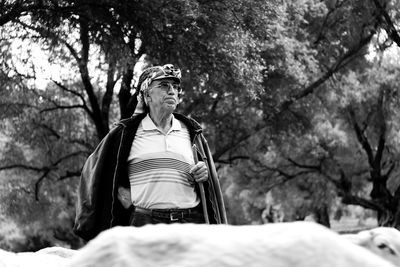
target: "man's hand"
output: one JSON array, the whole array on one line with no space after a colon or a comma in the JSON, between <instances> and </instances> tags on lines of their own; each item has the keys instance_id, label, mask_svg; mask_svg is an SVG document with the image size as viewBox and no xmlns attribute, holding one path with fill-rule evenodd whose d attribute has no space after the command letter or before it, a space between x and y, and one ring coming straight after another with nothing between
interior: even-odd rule
<instances>
[{"instance_id":1,"label":"man's hand","mask_svg":"<svg viewBox=\"0 0 400 267\"><path fill-rule=\"evenodd\" d=\"M132 203L130 189L125 188L121 186L118 189L118 193L117 197L118 199L126 210L127 209L132 205Z\"/></svg>"},{"instance_id":2,"label":"man's hand","mask_svg":"<svg viewBox=\"0 0 400 267\"><path fill-rule=\"evenodd\" d=\"M191 168L189 172L194 180L189 181L191 182L204 182L208 180L208 171L207 167L205 163L201 161L198 162L198 163Z\"/></svg>"}]
</instances>

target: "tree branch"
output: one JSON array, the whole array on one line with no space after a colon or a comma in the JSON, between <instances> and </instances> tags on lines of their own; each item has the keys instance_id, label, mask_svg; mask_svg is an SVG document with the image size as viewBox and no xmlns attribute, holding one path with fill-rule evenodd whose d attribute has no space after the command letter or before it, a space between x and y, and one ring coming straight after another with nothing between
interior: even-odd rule
<instances>
[{"instance_id":1,"label":"tree branch","mask_svg":"<svg viewBox=\"0 0 400 267\"><path fill-rule=\"evenodd\" d=\"M131 95L130 91L131 89L131 83L133 79L133 67L129 64L127 68L124 72L122 76L121 88L118 94L118 97L120 109L121 119L129 118L134 112L134 110L137 104L137 98Z\"/></svg>"},{"instance_id":2,"label":"tree branch","mask_svg":"<svg viewBox=\"0 0 400 267\"><path fill-rule=\"evenodd\" d=\"M39 6L33 5L29 5L23 6L21 2L20 1L16 1L8 11L8 12L3 10L6 9L3 7L2 13L0 17L0 26L2 26L9 22L14 20L20 17L23 13L31 10L38 7Z\"/></svg>"},{"instance_id":3,"label":"tree branch","mask_svg":"<svg viewBox=\"0 0 400 267\"><path fill-rule=\"evenodd\" d=\"M81 54L81 58L78 62L79 69L84 87L89 99L92 109L93 121L94 121L99 138L103 138L107 134L109 129L107 124L106 126L104 123L100 106L97 98L94 92L93 84L92 86L91 82L88 67L88 58L90 45L89 38L89 30L88 25L86 20L80 17L80 40L82 44Z\"/></svg>"},{"instance_id":4,"label":"tree branch","mask_svg":"<svg viewBox=\"0 0 400 267\"><path fill-rule=\"evenodd\" d=\"M71 153L59 158L59 159L54 162L52 162L50 166L37 167L24 164L11 164L6 166L2 166L0 167L0 171L6 170L17 169L21 169L38 172L42 172L42 173L36 181L35 184L35 198L38 202L39 196L40 186L43 180L48 177L48 174L52 171L56 169L58 165L64 161L79 155L82 154L86 154L86 152L84 151L77 151L72 153ZM59 176L59 180L63 180L70 177L74 176L78 176L80 173L80 171L66 171L65 175Z\"/></svg>"},{"instance_id":5,"label":"tree branch","mask_svg":"<svg viewBox=\"0 0 400 267\"><path fill-rule=\"evenodd\" d=\"M20 169L29 170L33 171L40 172L44 171L48 169L48 167L39 167L31 166L23 164L10 164L12 165L0 166L0 171L14 169Z\"/></svg>"},{"instance_id":6,"label":"tree branch","mask_svg":"<svg viewBox=\"0 0 400 267\"><path fill-rule=\"evenodd\" d=\"M67 172L63 175L58 177L59 182L60 181L65 180L72 177L76 177L81 175L81 171L65 171Z\"/></svg>"},{"instance_id":7,"label":"tree branch","mask_svg":"<svg viewBox=\"0 0 400 267\"><path fill-rule=\"evenodd\" d=\"M350 117L351 123L353 124L353 128L356 134L357 139L362 146L366 153L368 158L368 161L371 167L375 166L374 165L374 157L372 149L367 138L364 133L361 129L356 120L354 111L352 108L348 108L348 110Z\"/></svg>"},{"instance_id":8,"label":"tree branch","mask_svg":"<svg viewBox=\"0 0 400 267\"><path fill-rule=\"evenodd\" d=\"M52 79L51 81L55 84L62 90L70 93L74 95L79 97L80 98L82 102L82 106L86 107L84 108L89 115L92 116L92 112L87 105L86 101L83 95L80 93L74 90L68 88L62 84Z\"/></svg>"},{"instance_id":9,"label":"tree branch","mask_svg":"<svg viewBox=\"0 0 400 267\"><path fill-rule=\"evenodd\" d=\"M397 31L395 27L393 22L390 17L384 6L381 5L379 0L373 0L374 3L380 13L384 19L386 23L387 26L386 29L385 29L389 37L400 47L400 36Z\"/></svg>"},{"instance_id":10,"label":"tree branch","mask_svg":"<svg viewBox=\"0 0 400 267\"><path fill-rule=\"evenodd\" d=\"M86 154L86 152L84 151L75 151L77 152L73 152L63 156L64 157L60 157L59 159L52 163L53 168L54 167L58 165L63 161L73 157L77 156L81 154Z\"/></svg>"},{"instance_id":11,"label":"tree branch","mask_svg":"<svg viewBox=\"0 0 400 267\"><path fill-rule=\"evenodd\" d=\"M59 133L54 129L50 127L50 126L43 123L36 123L34 122L35 125L46 130L57 139L60 139L61 137ZM36 126L35 129L33 130L36 130Z\"/></svg>"},{"instance_id":12,"label":"tree branch","mask_svg":"<svg viewBox=\"0 0 400 267\"><path fill-rule=\"evenodd\" d=\"M67 106L59 105L54 106L56 107L46 108L41 110L40 113L47 112L59 109L70 109L81 108L85 110L86 110L85 107L87 106L81 105L73 105Z\"/></svg>"},{"instance_id":13,"label":"tree branch","mask_svg":"<svg viewBox=\"0 0 400 267\"><path fill-rule=\"evenodd\" d=\"M392 163L387 171L384 175L385 176L388 178L389 178L396 165L395 163Z\"/></svg>"},{"instance_id":14,"label":"tree branch","mask_svg":"<svg viewBox=\"0 0 400 267\"><path fill-rule=\"evenodd\" d=\"M48 170L45 170L43 174L39 177L35 183L35 200L38 201L39 201L39 194L40 186L41 182L45 179L50 171L50 169L46 169Z\"/></svg>"},{"instance_id":15,"label":"tree branch","mask_svg":"<svg viewBox=\"0 0 400 267\"><path fill-rule=\"evenodd\" d=\"M351 205L358 205L365 208L370 209L377 211L386 211L386 208L383 206L371 200L369 200L352 195L345 195L344 197L343 195L342 201L344 204Z\"/></svg>"},{"instance_id":16,"label":"tree branch","mask_svg":"<svg viewBox=\"0 0 400 267\"><path fill-rule=\"evenodd\" d=\"M385 150L386 132L386 123L384 117L383 105L384 99L384 92L385 91L381 90L379 95L378 102L378 114L380 127L379 128L380 133L379 134L379 138L377 150L375 156L374 163L373 167L380 170L381 168L381 164L384 148Z\"/></svg>"},{"instance_id":17,"label":"tree branch","mask_svg":"<svg viewBox=\"0 0 400 267\"><path fill-rule=\"evenodd\" d=\"M302 168L308 169L312 169L320 172L321 170L321 161L319 165L311 165L303 164L299 163L294 160L290 158L286 158L287 160L297 167Z\"/></svg>"},{"instance_id":18,"label":"tree branch","mask_svg":"<svg viewBox=\"0 0 400 267\"><path fill-rule=\"evenodd\" d=\"M361 49L370 43L371 40L375 33L374 31L367 36L359 41L357 45L350 49L336 61L336 63L331 66L330 69L317 80L312 83L298 93L294 95L280 105L280 113L288 109L294 102L311 94L314 93L315 89L321 85L327 80L335 73L344 67L352 61L358 54Z\"/></svg>"},{"instance_id":19,"label":"tree branch","mask_svg":"<svg viewBox=\"0 0 400 267\"><path fill-rule=\"evenodd\" d=\"M112 100L114 89L114 87L117 81L114 77L114 76L116 72L116 62L114 58L110 58L110 56L109 55L107 59L108 61L107 80L106 85L106 91L103 96L101 109L103 122L107 126L109 122L109 111Z\"/></svg>"},{"instance_id":20,"label":"tree branch","mask_svg":"<svg viewBox=\"0 0 400 267\"><path fill-rule=\"evenodd\" d=\"M280 169L276 168L270 168L270 171L273 171L277 173L278 175L277 179L274 179L273 182L270 182L267 187L268 188L267 192L268 191L272 188L285 183L298 177L308 174L315 173L315 171L306 170L304 171L300 171L294 174L291 174L287 173Z\"/></svg>"}]
</instances>

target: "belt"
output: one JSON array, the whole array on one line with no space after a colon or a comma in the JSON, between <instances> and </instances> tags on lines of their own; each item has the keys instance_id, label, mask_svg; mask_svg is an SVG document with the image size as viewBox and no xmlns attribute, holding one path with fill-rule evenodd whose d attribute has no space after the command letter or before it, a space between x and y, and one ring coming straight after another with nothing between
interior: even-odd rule
<instances>
[{"instance_id":1,"label":"belt","mask_svg":"<svg viewBox=\"0 0 400 267\"><path fill-rule=\"evenodd\" d=\"M136 212L148 215L155 217L164 218L170 219L170 221L177 221L180 219L188 218L190 215L194 213L198 213L198 210L194 208L184 209L147 209L139 207L135 207L134 212Z\"/></svg>"}]
</instances>

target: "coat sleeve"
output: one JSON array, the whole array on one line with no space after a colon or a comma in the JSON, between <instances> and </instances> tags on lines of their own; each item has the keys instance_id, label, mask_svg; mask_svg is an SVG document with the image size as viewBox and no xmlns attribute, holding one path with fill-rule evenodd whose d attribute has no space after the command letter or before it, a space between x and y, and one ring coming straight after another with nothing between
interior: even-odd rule
<instances>
[{"instance_id":1,"label":"coat sleeve","mask_svg":"<svg viewBox=\"0 0 400 267\"><path fill-rule=\"evenodd\" d=\"M195 139L196 146L199 148L199 152L204 161L207 163L209 174L209 179L207 182L209 200L213 211L214 220L218 224L228 224L225 206L222 192L219 181L218 176L212 156L212 155L207 142L205 138L201 133Z\"/></svg>"},{"instance_id":2,"label":"coat sleeve","mask_svg":"<svg viewBox=\"0 0 400 267\"><path fill-rule=\"evenodd\" d=\"M110 132L98 145L95 150L87 159L82 169L77 194L75 224L73 229L74 233L85 240L89 240L95 237L101 230L101 220L99 212L102 208L102 199L105 193L102 184L106 174L113 168L108 162L112 156L113 151L110 147L112 144L112 132Z\"/></svg>"}]
</instances>

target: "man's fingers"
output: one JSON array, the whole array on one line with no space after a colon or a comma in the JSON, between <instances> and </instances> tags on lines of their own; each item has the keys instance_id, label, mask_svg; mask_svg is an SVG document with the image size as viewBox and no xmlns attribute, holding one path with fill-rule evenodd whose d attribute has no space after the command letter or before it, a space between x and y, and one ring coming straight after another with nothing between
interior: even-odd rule
<instances>
[{"instance_id":1,"label":"man's fingers","mask_svg":"<svg viewBox=\"0 0 400 267\"><path fill-rule=\"evenodd\" d=\"M190 171L189 171L195 182L203 182L207 180L208 178L208 170L206 164L203 162L199 162L191 168Z\"/></svg>"},{"instance_id":2,"label":"man's fingers","mask_svg":"<svg viewBox=\"0 0 400 267\"><path fill-rule=\"evenodd\" d=\"M124 207L124 208L128 208L130 207L132 203L131 202L131 197L130 190L122 187L119 187L117 197L118 199Z\"/></svg>"},{"instance_id":3,"label":"man's fingers","mask_svg":"<svg viewBox=\"0 0 400 267\"><path fill-rule=\"evenodd\" d=\"M189 172L192 174L200 173L202 171L207 171L207 168L204 162L198 162L196 165L192 166Z\"/></svg>"}]
</instances>

